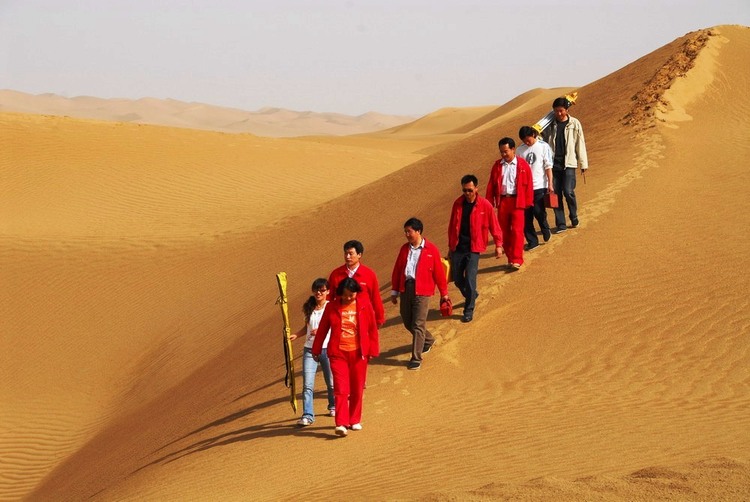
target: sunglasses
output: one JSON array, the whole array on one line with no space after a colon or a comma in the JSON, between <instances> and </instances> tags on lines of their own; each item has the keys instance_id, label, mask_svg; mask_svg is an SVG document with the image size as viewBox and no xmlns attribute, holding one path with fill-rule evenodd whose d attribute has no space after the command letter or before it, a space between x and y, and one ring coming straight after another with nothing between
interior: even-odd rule
<instances>
[{"instance_id":1,"label":"sunglasses","mask_svg":"<svg viewBox=\"0 0 750 502\"><path fill-rule=\"evenodd\" d=\"M463 193L473 193L474 191L474 189L462 189Z\"/></svg>"}]
</instances>

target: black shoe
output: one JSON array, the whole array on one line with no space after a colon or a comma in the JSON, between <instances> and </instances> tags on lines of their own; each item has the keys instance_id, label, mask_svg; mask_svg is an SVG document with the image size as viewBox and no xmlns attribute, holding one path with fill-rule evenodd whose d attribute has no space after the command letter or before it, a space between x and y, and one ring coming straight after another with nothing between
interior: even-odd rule
<instances>
[{"instance_id":1,"label":"black shoe","mask_svg":"<svg viewBox=\"0 0 750 502\"><path fill-rule=\"evenodd\" d=\"M423 349L422 353L424 354L429 353L432 347L432 344L429 344L425 343L423 347Z\"/></svg>"},{"instance_id":2,"label":"black shoe","mask_svg":"<svg viewBox=\"0 0 750 502\"><path fill-rule=\"evenodd\" d=\"M466 313L462 316L461 321L461 322L466 323L468 323L472 321L473 319L473 313L470 313L466 314Z\"/></svg>"},{"instance_id":3,"label":"black shoe","mask_svg":"<svg viewBox=\"0 0 750 502\"><path fill-rule=\"evenodd\" d=\"M557 227L554 231L555 234L558 234L566 231L567 229L567 227Z\"/></svg>"},{"instance_id":4,"label":"black shoe","mask_svg":"<svg viewBox=\"0 0 750 502\"><path fill-rule=\"evenodd\" d=\"M410 370L416 370L420 369L421 365L421 362L419 361L409 361L409 362L407 365L407 369Z\"/></svg>"},{"instance_id":5,"label":"black shoe","mask_svg":"<svg viewBox=\"0 0 750 502\"><path fill-rule=\"evenodd\" d=\"M571 227L573 228L577 228L579 224L579 222L577 219L571 222Z\"/></svg>"},{"instance_id":6,"label":"black shoe","mask_svg":"<svg viewBox=\"0 0 750 502\"><path fill-rule=\"evenodd\" d=\"M539 243L538 243L534 245L528 245L525 247L525 251L530 251L538 247L539 247Z\"/></svg>"},{"instance_id":7,"label":"black shoe","mask_svg":"<svg viewBox=\"0 0 750 502\"><path fill-rule=\"evenodd\" d=\"M543 238L544 242L548 242L549 241L551 237L551 233L549 229L542 229Z\"/></svg>"}]
</instances>

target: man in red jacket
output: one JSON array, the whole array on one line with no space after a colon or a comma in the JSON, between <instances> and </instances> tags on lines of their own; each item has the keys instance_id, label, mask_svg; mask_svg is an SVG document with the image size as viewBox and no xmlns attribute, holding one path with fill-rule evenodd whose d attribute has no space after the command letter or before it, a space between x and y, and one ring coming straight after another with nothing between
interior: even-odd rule
<instances>
[{"instance_id":1,"label":"man in red jacket","mask_svg":"<svg viewBox=\"0 0 750 502\"><path fill-rule=\"evenodd\" d=\"M393 304L398 304L399 293L401 297L400 312L403 324L413 337L411 358L407 366L408 370L418 370L421 366L423 353L429 352L435 340L433 336L426 328L430 297L434 294L436 285L440 292L442 301L449 301L448 288L439 248L422 237L423 223L413 216L404 223L404 232L407 242L401 247L392 272L392 286L391 299Z\"/></svg>"},{"instance_id":2,"label":"man in red jacket","mask_svg":"<svg viewBox=\"0 0 750 502\"><path fill-rule=\"evenodd\" d=\"M346 277L350 277L356 280L360 285L362 290L359 294L360 302L367 298L372 305L375 315L376 322L378 327L382 326L385 321L385 315L377 277L373 270L360 263L364 248L361 242L356 240L350 240L343 245L345 264L333 270L330 275L328 280L329 284L329 301L335 300L337 287Z\"/></svg>"},{"instance_id":3,"label":"man in red jacket","mask_svg":"<svg viewBox=\"0 0 750 502\"><path fill-rule=\"evenodd\" d=\"M449 254L451 261L451 268L455 284L466 300L463 313L462 322L472 322L476 297L478 296L476 288L476 278L478 269L479 255L486 250L488 242L488 231L492 234L495 244L495 256L498 260L503 255L503 245L502 233L492 205L488 200L479 196L478 181L475 175L467 174L461 180L463 196L458 197L454 202L451 212L448 233Z\"/></svg>"},{"instance_id":4,"label":"man in red jacket","mask_svg":"<svg viewBox=\"0 0 750 502\"><path fill-rule=\"evenodd\" d=\"M533 180L530 166L525 160L515 155L515 142L512 138L506 137L500 140L498 144L501 157L493 165L485 196L498 210L498 218L502 231L504 251L513 270L520 269L524 261L523 256L525 217L526 208L532 206L534 202Z\"/></svg>"}]
</instances>

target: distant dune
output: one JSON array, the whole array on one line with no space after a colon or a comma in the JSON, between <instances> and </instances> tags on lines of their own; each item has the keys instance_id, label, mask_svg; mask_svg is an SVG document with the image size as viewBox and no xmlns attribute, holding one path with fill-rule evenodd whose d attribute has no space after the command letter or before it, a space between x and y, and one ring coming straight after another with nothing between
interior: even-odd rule
<instances>
[{"instance_id":1,"label":"distant dune","mask_svg":"<svg viewBox=\"0 0 750 502\"><path fill-rule=\"evenodd\" d=\"M425 222L425 236L445 252L448 214L462 175L472 171L485 184L501 138L547 114L553 97L569 88L532 90L500 106L440 110L417 120L365 134L276 138L131 123L133 110L121 110L128 123L54 116L36 111L0 112L0 399L0 500L409 500L436 501L536 500L749 500L750 491L750 303L748 296L750 198L741 194L748 175L750 109L749 28L722 26L690 33L581 88L571 112L584 126L591 164L586 178L578 178L581 224L527 254L523 270L510 274L488 254L480 260L478 306L471 325L431 313L428 323L438 341L418 373L405 370L411 340L390 303L381 333L381 356L370 361L362 431L336 440L331 418L320 414L312 426L298 429L285 386L275 272L288 272L292 322L302 326L301 308L311 282L342 262L341 243L355 237L365 242L364 262L378 272L383 297L389 295L391 266L404 239L402 223L414 214ZM460 293L449 286L460 315ZM298 371L301 344L294 343Z\"/></svg>"},{"instance_id":2,"label":"distant dune","mask_svg":"<svg viewBox=\"0 0 750 502\"><path fill-rule=\"evenodd\" d=\"M11 90L0 90L0 111L62 116L144 124L251 134L269 137L288 137L314 135L344 135L371 132L385 129L414 120L414 117L390 115L371 112L356 116L333 113L300 112L276 108L266 108L256 111L247 111L198 103L190 103L169 99L142 98L137 100L119 99L104 99L86 96L68 98L52 94L33 95Z\"/></svg>"}]
</instances>

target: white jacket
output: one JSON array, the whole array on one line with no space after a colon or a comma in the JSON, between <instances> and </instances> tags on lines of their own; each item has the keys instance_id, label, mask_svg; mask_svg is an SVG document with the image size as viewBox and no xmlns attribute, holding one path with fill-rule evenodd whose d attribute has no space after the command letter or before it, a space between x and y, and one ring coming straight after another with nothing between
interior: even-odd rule
<instances>
[{"instance_id":1,"label":"white jacket","mask_svg":"<svg viewBox=\"0 0 750 502\"><path fill-rule=\"evenodd\" d=\"M565 130L565 140L566 144L565 163L565 168L579 168L583 170L588 169L588 162L583 131L580 121L571 116L568 116L569 120ZM558 123L554 120L549 128L549 133L546 141L550 146L554 155L556 148L555 143Z\"/></svg>"}]
</instances>

